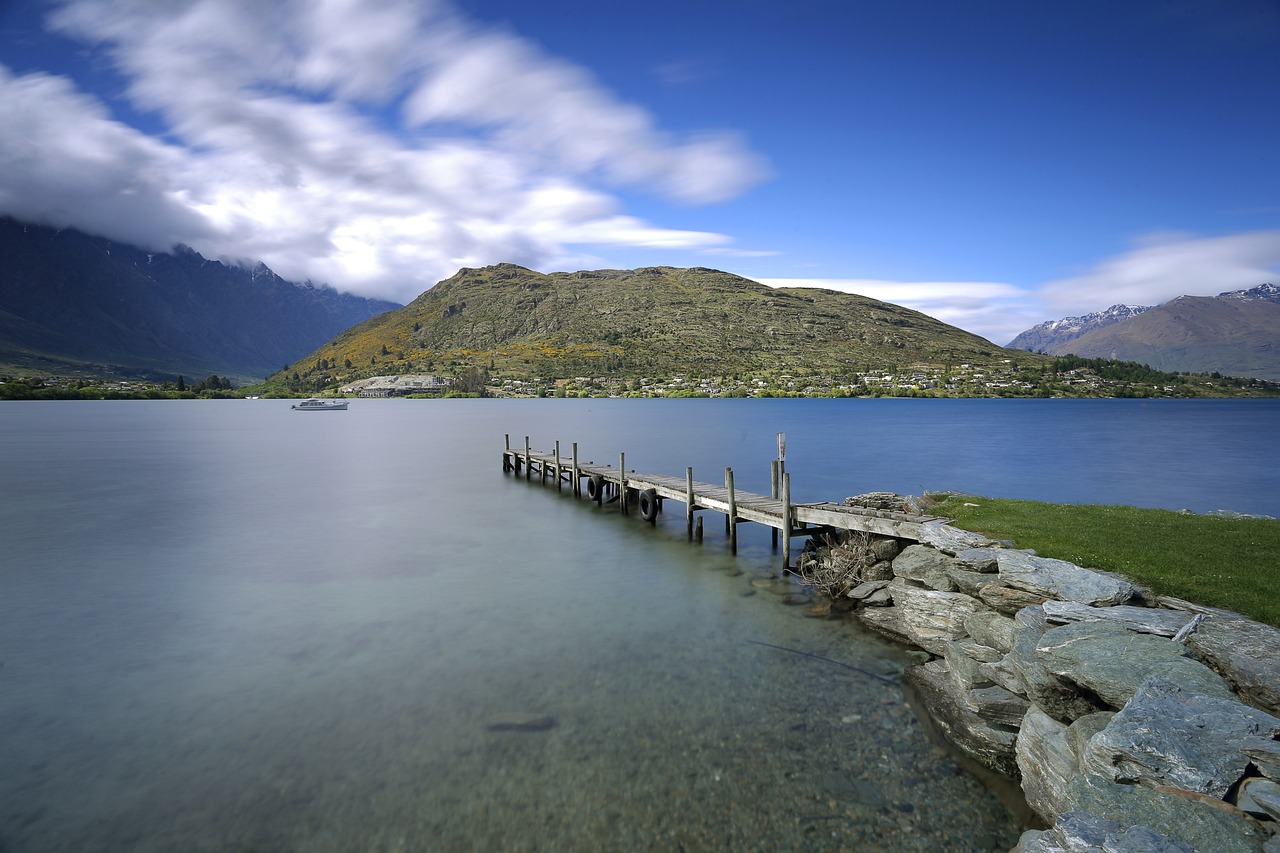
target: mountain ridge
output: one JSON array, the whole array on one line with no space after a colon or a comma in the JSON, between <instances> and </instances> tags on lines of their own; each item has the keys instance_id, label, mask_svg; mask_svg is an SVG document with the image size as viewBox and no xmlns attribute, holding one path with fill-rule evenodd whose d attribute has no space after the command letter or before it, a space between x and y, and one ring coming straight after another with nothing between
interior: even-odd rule
<instances>
[{"instance_id":1,"label":"mountain ridge","mask_svg":"<svg viewBox=\"0 0 1280 853\"><path fill-rule=\"evenodd\" d=\"M1165 372L1215 373L1252 379L1280 380L1280 287L1268 282L1248 289L1224 292L1214 297L1182 296L1128 316L1121 316L1071 335L1061 335L1034 348L1036 352L1138 362ZM1020 342L1020 348L1037 337L1032 334L1059 321L1049 321L1018 335L1011 344Z\"/></svg>"},{"instance_id":2,"label":"mountain ridge","mask_svg":"<svg viewBox=\"0 0 1280 853\"><path fill-rule=\"evenodd\" d=\"M258 380L351 325L399 305L354 296L308 282L299 284L282 279L262 263L248 268L208 259L189 247L178 245L169 253L154 252L70 229L55 229L0 216L0 362L13 369L61 374L185 375L228 374L242 381Z\"/></svg>"},{"instance_id":3,"label":"mountain ridge","mask_svg":"<svg viewBox=\"0 0 1280 853\"><path fill-rule=\"evenodd\" d=\"M1093 330L1125 320L1149 310L1152 306L1136 306L1116 303L1106 310L1044 322L1022 332L1007 344L1006 348L1043 352L1052 352L1052 348L1060 346Z\"/></svg>"}]
</instances>

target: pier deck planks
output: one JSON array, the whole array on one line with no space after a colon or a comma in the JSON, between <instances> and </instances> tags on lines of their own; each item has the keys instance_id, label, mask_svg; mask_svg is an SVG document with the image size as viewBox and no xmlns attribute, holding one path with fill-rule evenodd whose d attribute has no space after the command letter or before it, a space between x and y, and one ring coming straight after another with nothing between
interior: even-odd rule
<instances>
[{"instance_id":1,"label":"pier deck planks","mask_svg":"<svg viewBox=\"0 0 1280 853\"><path fill-rule=\"evenodd\" d=\"M727 486L694 481L693 486L693 504L687 510L707 509L733 516L735 522L749 521L771 527L791 536L806 536L825 530L847 530L919 540L921 525L944 520L931 516L864 509L831 502L790 505L791 530L786 529L787 502L782 499L735 489L731 497ZM503 453L504 470L518 471L527 464L526 477L553 478L559 483L567 482L580 494L582 482L596 476L617 496L625 479L626 490L635 492L651 489L661 498L687 503L689 498L687 478L627 470L623 478L615 465L578 462L575 470L573 461L560 454L529 450L526 442L526 450L507 448Z\"/></svg>"}]
</instances>

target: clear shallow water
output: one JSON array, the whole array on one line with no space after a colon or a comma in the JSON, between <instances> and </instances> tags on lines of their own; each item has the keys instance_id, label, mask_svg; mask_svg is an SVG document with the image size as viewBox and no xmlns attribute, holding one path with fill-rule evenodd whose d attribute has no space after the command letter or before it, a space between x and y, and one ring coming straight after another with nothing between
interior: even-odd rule
<instances>
[{"instance_id":1,"label":"clear shallow water","mask_svg":"<svg viewBox=\"0 0 1280 853\"><path fill-rule=\"evenodd\" d=\"M765 492L776 432L785 431L796 499L817 501L875 489L961 488L1009 496L1208 509L1221 507L1280 515L1267 439L1280 425L1280 408L1267 401L657 401L356 401L348 413L297 414L283 401L7 403L0 413L0 850L361 850L820 849L1008 849L1017 825L993 795L928 741L897 688L841 667L760 644L799 649L886 675L902 666L900 653L849 623L804 619L804 607L783 606L767 533L744 528L738 559L728 556L718 517L709 515L704 544L686 544L682 512L668 513L656 529L501 473L502 434L543 447L578 440L582 457L612 461L625 449L628 467L716 480L732 464L740 487ZM539 732L490 731L488 722L511 713L553 716L556 726Z\"/></svg>"}]
</instances>

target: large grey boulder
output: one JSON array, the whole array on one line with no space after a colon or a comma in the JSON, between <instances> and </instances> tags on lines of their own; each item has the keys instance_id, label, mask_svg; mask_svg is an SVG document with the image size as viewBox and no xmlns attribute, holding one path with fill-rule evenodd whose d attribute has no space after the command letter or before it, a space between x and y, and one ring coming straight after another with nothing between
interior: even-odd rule
<instances>
[{"instance_id":1,"label":"large grey boulder","mask_svg":"<svg viewBox=\"0 0 1280 853\"><path fill-rule=\"evenodd\" d=\"M960 593L918 588L896 578L889 587L894 601L894 609L900 612L902 629L909 639L916 645L938 656L945 654L945 646L948 641L966 637L964 619L982 609L982 605L974 599Z\"/></svg>"},{"instance_id":2,"label":"large grey boulder","mask_svg":"<svg viewBox=\"0 0 1280 853\"><path fill-rule=\"evenodd\" d=\"M1183 843L1143 826L1129 826L1085 812L1070 812L1061 816L1050 829L1042 831L1030 830L1022 835L1013 853L1085 853L1089 851L1104 851L1108 853L1198 853L1194 849Z\"/></svg>"},{"instance_id":3,"label":"large grey boulder","mask_svg":"<svg viewBox=\"0 0 1280 853\"><path fill-rule=\"evenodd\" d=\"M1108 607L1094 607L1073 602L1059 601L1047 601L1042 605L1048 621L1055 623L1062 623L1086 621L1111 621L1138 633L1147 633L1172 638L1194 617L1187 612L1126 605L1120 605Z\"/></svg>"},{"instance_id":4,"label":"large grey boulder","mask_svg":"<svg viewBox=\"0 0 1280 853\"><path fill-rule=\"evenodd\" d=\"M1044 820L1051 823L1071 806L1066 794L1067 787L1077 772L1077 757L1070 746L1066 726L1046 714L1034 705L1023 717L1016 742L1015 755L1021 775L1021 786L1028 805Z\"/></svg>"},{"instance_id":5,"label":"large grey boulder","mask_svg":"<svg viewBox=\"0 0 1280 853\"><path fill-rule=\"evenodd\" d=\"M982 589L991 584L992 575L984 574L965 570L953 565L946 572L946 577L952 582L952 588L978 598Z\"/></svg>"},{"instance_id":6,"label":"large grey boulder","mask_svg":"<svg viewBox=\"0 0 1280 853\"><path fill-rule=\"evenodd\" d=\"M939 728L948 739L985 767L1012 778L1016 778L1017 764L1014 752L1018 729L991 724L965 705L944 661L936 660L928 663L912 667L904 673L904 679L915 688Z\"/></svg>"},{"instance_id":7,"label":"large grey boulder","mask_svg":"<svg viewBox=\"0 0 1280 853\"><path fill-rule=\"evenodd\" d=\"M1241 744L1242 751L1249 756L1252 762L1259 770L1262 775L1275 781L1280 781L1280 743L1274 740L1258 738L1249 738Z\"/></svg>"},{"instance_id":8,"label":"large grey boulder","mask_svg":"<svg viewBox=\"0 0 1280 853\"><path fill-rule=\"evenodd\" d=\"M1046 601L1046 596L994 583L989 583L978 590L978 598L991 608L1002 614L1013 616L1026 607L1039 605Z\"/></svg>"},{"instance_id":9,"label":"large grey boulder","mask_svg":"<svg viewBox=\"0 0 1280 853\"><path fill-rule=\"evenodd\" d=\"M980 662L969 655L963 641L952 640L946 643L943 649L945 661L957 688L962 691L991 686L993 682L980 671Z\"/></svg>"},{"instance_id":10,"label":"large grey boulder","mask_svg":"<svg viewBox=\"0 0 1280 853\"><path fill-rule=\"evenodd\" d=\"M1280 716L1280 629L1246 619L1210 616L1201 622L1185 641L1191 655L1204 662L1227 679L1246 701L1274 715Z\"/></svg>"},{"instance_id":11,"label":"large grey boulder","mask_svg":"<svg viewBox=\"0 0 1280 853\"><path fill-rule=\"evenodd\" d=\"M981 644L995 649L1002 653L1006 653L1012 648L1015 630L1018 624L1011 618L993 611L981 611L965 618L964 626L970 637Z\"/></svg>"},{"instance_id":12,"label":"large grey boulder","mask_svg":"<svg viewBox=\"0 0 1280 853\"><path fill-rule=\"evenodd\" d=\"M1280 784L1268 779L1260 778L1253 778L1243 782L1237 797L1237 805L1245 812L1275 821L1280 821Z\"/></svg>"},{"instance_id":13,"label":"large grey boulder","mask_svg":"<svg viewBox=\"0 0 1280 853\"><path fill-rule=\"evenodd\" d=\"M1036 658L1051 674L1091 691L1113 709L1122 708L1149 677L1158 675L1180 684L1189 691L1233 699L1230 687L1222 678L1197 661L1184 656L1184 647L1170 640L1152 635L1135 633L1117 624L1102 622L1084 622L1051 628L1039 637L1035 651Z\"/></svg>"},{"instance_id":14,"label":"large grey boulder","mask_svg":"<svg viewBox=\"0 0 1280 853\"><path fill-rule=\"evenodd\" d=\"M933 521L919 525L917 530L918 542L931 546L952 556L971 548L985 548L995 544L993 540L979 534L957 528L944 521Z\"/></svg>"},{"instance_id":15,"label":"large grey boulder","mask_svg":"<svg viewBox=\"0 0 1280 853\"><path fill-rule=\"evenodd\" d=\"M910 545L892 560L894 576L914 581L936 590L954 591L956 586L947 571L954 566L952 559L936 549L920 545Z\"/></svg>"},{"instance_id":16,"label":"large grey boulder","mask_svg":"<svg viewBox=\"0 0 1280 853\"><path fill-rule=\"evenodd\" d=\"M1117 712L1109 711L1099 711L1076 719L1067 728L1067 738L1072 752L1077 758L1077 765L1089 741L1094 736L1106 728Z\"/></svg>"},{"instance_id":17,"label":"large grey boulder","mask_svg":"<svg viewBox=\"0 0 1280 853\"><path fill-rule=\"evenodd\" d=\"M1030 702L1023 697L998 685L971 688L961 696L962 700L968 708L989 723L1015 730L1020 726L1023 717L1031 706Z\"/></svg>"},{"instance_id":18,"label":"large grey boulder","mask_svg":"<svg viewBox=\"0 0 1280 853\"><path fill-rule=\"evenodd\" d=\"M1050 716L1066 724L1079 717L1100 710L1090 700L1081 695L1075 687L1054 675L1041 661L1038 654L1038 646L1043 634L1035 628L1021 624L1015 631L1013 648L998 665L982 665L982 671L997 683L1024 694ZM1005 671L1012 673L1016 684L1012 687L1005 679ZM1016 690L1016 685L1021 685L1022 690Z\"/></svg>"},{"instance_id":19,"label":"large grey boulder","mask_svg":"<svg viewBox=\"0 0 1280 853\"><path fill-rule=\"evenodd\" d=\"M1080 773L1070 782L1066 795L1071 803L1070 811L1085 811L1126 826L1157 827L1170 838L1203 853L1258 853L1268 837L1241 812L1224 803L1212 803L1170 791L1161 791L1139 785L1118 784L1095 775Z\"/></svg>"},{"instance_id":20,"label":"large grey boulder","mask_svg":"<svg viewBox=\"0 0 1280 853\"><path fill-rule=\"evenodd\" d=\"M1001 584L1052 599L1061 599L1089 605L1109 606L1125 603L1135 595L1136 589L1129 581L1106 573L1080 567L1065 561L1010 550L998 552L998 576Z\"/></svg>"},{"instance_id":21,"label":"large grey boulder","mask_svg":"<svg viewBox=\"0 0 1280 853\"><path fill-rule=\"evenodd\" d=\"M894 641L910 645L914 642L906 628L901 609L892 605L892 586L887 586L863 601L868 604L875 596L890 596L890 606L871 606L858 611L858 616L864 625Z\"/></svg>"},{"instance_id":22,"label":"large grey boulder","mask_svg":"<svg viewBox=\"0 0 1280 853\"><path fill-rule=\"evenodd\" d=\"M1194 693L1169 680L1155 676L1142 684L1128 704L1113 717L1107 726L1088 741L1081 757L1081 768L1116 782L1163 784L1221 799L1244 776L1251 759L1240 750L1241 740L1251 737L1273 738L1280 733L1280 719L1234 700Z\"/></svg>"},{"instance_id":23,"label":"large grey boulder","mask_svg":"<svg viewBox=\"0 0 1280 853\"><path fill-rule=\"evenodd\" d=\"M961 569L978 573L990 574L998 572L998 550L990 548L969 548L955 554L956 563Z\"/></svg>"}]
</instances>

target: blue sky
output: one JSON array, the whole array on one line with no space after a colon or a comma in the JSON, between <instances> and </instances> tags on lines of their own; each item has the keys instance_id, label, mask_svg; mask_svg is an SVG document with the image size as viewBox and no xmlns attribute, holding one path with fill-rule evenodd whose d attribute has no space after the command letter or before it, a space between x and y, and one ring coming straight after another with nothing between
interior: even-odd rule
<instances>
[{"instance_id":1,"label":"blue sky","mask_svg":"<svg viewBox=\"0 0 1280 853\"><path fill-rule=\"evenodd\" d=\"M580 0L304 0L246 3L235 0L0 0L0 213L165 249L180 241L211 257L265 263L284 276L405 302L459 268L508 261L546 271L662 265L716 267L775 285L814 285L856 292L913 307L1002 344L1031 324L1116 304L1155 304L1182 294L1216 294L1280 278L1280 5L1273 0L1140 0L1072 3L651 0L637 5Z\"/></svg>"}]
</instances>

